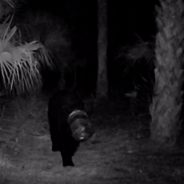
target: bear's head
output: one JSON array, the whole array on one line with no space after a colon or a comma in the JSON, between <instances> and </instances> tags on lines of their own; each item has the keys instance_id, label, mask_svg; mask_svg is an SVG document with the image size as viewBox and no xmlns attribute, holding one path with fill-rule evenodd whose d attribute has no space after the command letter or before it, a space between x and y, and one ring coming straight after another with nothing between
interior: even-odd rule
<instances>
[{"instance_id":1,"label":"bear's head","mask_svg":"<svg viewBox=\"0 0 184 184\"><path fill-rule=\"evenodd\" d=\"M70 126L72 133L72 137L73 135L74 139L80 142L88 140L93 134L94 132L94 130L88 116L86 112L82 110L75 110L71 112L68 117L68 122Z\"/></svg>"}]
</instances>

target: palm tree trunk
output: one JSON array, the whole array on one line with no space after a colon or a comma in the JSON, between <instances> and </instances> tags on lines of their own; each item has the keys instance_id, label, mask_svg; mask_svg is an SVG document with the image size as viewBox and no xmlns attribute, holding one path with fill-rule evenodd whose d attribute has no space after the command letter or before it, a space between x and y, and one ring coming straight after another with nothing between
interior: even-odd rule
<instances>
[{"instance_id":1,"label":"palm tree trunk","mask_svg":"<svg viewBox=\"0 0 184 184\"><path fill-rule=\"evenodd\" d=\"M160 7L156 9L158 13L157 20L158 32L156 36L156 45L155 52L156 56L155 69L155 94L150 110L152 118L151 127L151 138L158 143L165 146L173 146L176 142L177 138L180 128L181 121L180 120L180 116L182 105L182 92L183 76L182 72L183 58L184 20L183 14L184 12L184 6L182 0L160 0Z\"/></svg>"},{"instance_id":2,"label":"palm tree trunk","mask_svg":"<svg viewBox=\"0 0 184 184\"><path fill-rule=\"evenodd\" d=\"M98 65L97 88L96 92L97 98L106 98L108 94L108 88L107 69L107 0L98 0Z\"/></svg>"}]
</instances>

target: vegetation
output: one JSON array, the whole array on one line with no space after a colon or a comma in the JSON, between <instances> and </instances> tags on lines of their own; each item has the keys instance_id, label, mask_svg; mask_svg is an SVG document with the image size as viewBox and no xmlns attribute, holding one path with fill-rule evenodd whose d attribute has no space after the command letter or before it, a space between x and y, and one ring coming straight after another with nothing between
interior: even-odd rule
<instances>
[{"instance_id":1,"label":"vegetation","mask_svg":"<svg viewBox=\"0 0 184 184\"><path fill-rule=\"evenodd\" d=\"M182 105L183 63L183 16L183 10L184 6L181 0L160 0L157 19L158 32L155 45L145 42L141 42L123 51L126 55L122 60L121 75L132 75L128 81L133 84L132 92L124 94L120 92L118 98L109 98L103 106L94 106L95 98L85 99L86 106L90 111L90 117L95 129L94 137L87 142L82 143L75 157L76 167L72 168L62 168L60 155L52 152L47 119L47 108L48 96L41 94L27 96L19 96L10 100L6 103L1 103L4 100L0 97L0 183L17 183L21 184L34 183L46 184L51 183L92 183L97 184L101 183L110 184L121 183L140 184L144 183L153 184L183 183L184 165L183 149L176 147L172 149L158 149L157 145L166 146L175 144L181 124L180 114ZM54 63L60 74L59 80L65 80L63 74L68 66L73 71L70 67L74 65L84 65L80 60L75 58L69 48L71 43L65 37L63 29L50 15L41 16L33 14L28 18L18 20L14 26L13 18L6 19L0 26L0 91L5 90L18 93L28 92L40 86L42 81L40 70L43 65L49 68ZM99 69L96 93L98 97L107 97L108 87L106 62L107 58L107 38L106 11L107 1L99 0L98 2L103 11L99 12L100 19L99 26ZM138 105L145 104L144 99L148 108L151 101L150 96L153 95L152 85L155 82L154 94L150 112L135 114L134 110L135 100ZM5 0L12 8L18 0ZM155 81L153 75L153 62L155 58ZM158 145L150 141L150 120L151 122L151 137ZM120 80L122 87L128 87ZM156 46L154 54L153 46ZM46 76L50 78L51 74Z\"/></svg>"},{"instance_id":2,"label":"vegetation","mask_svg":"<svg viewBox=\"0 0 184 184\"><path fill-rule=\"evenodd\" d=\"M27 91L27 92L31 90L40 86L41 82L40 66L45 64L46 65L51 66L51 61L50 61L48 53L46 49L42 44L35 40L28 42L23 42L21 39L21 33L16 26L12 26L13 19L13 15L9 18L9 11L5 11L8 9L7 5L14 9L14 1L9 0L5 0L4 3L6 2L7 4L6 8L1 7L1 11L2 13L0 18L7 17L0 25L0 61L1 91L5 90L7 92L14 92L18 94ZM0 3L3 5L3 2Z\"/></svg>"},{"instance_id":3,"label":"vegetation","mask_svg":"<svg viewBox=\"0 0 184 184\"><path fill-rule=\"evenodd\" d=\"M5 0L3 1L7 3L7 4L13 8L15 7L15 0Z\"/></svg>"},{"instance_id":4,"label":"vegetation","mask_svg":"<svg viewBox=\"0 0 184 184\"><path fill-rule=\"evenodd\" d=\"M15 26L11 27L11 19L8 23L4 23L1 25L0 36L1 34L0 41L0 66L3 85L6 90L10 91L15 90L16 93L20 93L26 91L28 91L38 85L39 86L41 82L41 78L40 73L39 71L41 62L45 64L50 65L49 57L47 52L43 45L37 42L38 41L34 41L27 43L21 44L21 42L19 38L17 39L17 27Z\"/></svg>"}]
</instances>

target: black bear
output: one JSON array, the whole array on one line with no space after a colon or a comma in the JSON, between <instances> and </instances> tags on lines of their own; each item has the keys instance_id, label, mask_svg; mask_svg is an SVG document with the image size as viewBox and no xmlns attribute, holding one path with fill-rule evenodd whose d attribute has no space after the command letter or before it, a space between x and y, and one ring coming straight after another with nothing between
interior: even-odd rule
<instances>
[{"instance_id":1,"label":"black bear","mask_svg":"<svg viewBox=\"0 0 184 184\"><path fill-rule=\"evenodd\" d=\"M65 91L59 91L50 98L48 106L48 118L50 130L51 139L52 143L52 151L60 151L61 153L62 158L63 162L63 166L74 166L74 164L72 160L72 156L74 155L78 148L81 141L85 141L86 140L92 136L94 132L90 122L87 114L84 109L84 105L78 94L74 92L63 90Z\"/></svg>"}]
</instances>

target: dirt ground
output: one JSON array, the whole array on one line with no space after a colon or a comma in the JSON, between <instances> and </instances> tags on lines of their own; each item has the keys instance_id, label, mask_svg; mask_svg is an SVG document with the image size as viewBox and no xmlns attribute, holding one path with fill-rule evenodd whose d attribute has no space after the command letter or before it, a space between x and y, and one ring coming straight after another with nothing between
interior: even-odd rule
<instances>
[{"instance_id":1,"label":"dirt ground","mask_svg":"<svg viewBox=\"0 0 184 184\"><path fill-rule=\"evenodd\" d=\"M155 145L149 141L149 124L150 118L147 114L143 114L135 116L130 113L125 107L115 109L115 106L105 110L93 114L91 118L94 124L96 132L94 136L86 142L81 144L79 149L74 157L75 167L63 167L60 153L55 153L51 151L51 143L48 131L46 112L47 110L45 101L40 103L36 100L32 100L28 103L19 103L15 102L5 109L4 113L1 115L0 128L0 184L80 184L160 184L180 184L184 183L184 150L177 148L170 150L157 149Z\"/></svg>"}]
</instances>

